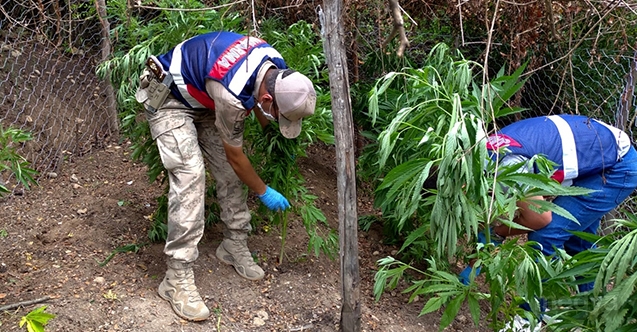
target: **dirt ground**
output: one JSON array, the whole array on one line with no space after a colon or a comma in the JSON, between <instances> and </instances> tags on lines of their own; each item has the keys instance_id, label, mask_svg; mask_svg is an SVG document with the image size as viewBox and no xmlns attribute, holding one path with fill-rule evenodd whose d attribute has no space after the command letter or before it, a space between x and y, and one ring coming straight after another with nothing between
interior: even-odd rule
<instances>
[{"instance_id":1,"label":"dirt ground","mask_svg":"<svg viewBox=\"0 0 637 332\"><path fill-rule=\"evenodd\" d=\"M306 253L307 238L300 222L292 222L287 247L289 259L281 265L276 265L280 241L276 231L255 233L249 240L250 248L261 256L266 278L255 282L241 279L233 269L217 260L213 252L223 238L219 224L207 229L200 245L200 256L196 263L195 276L200 292L213 313L209 320L199 323L184 322L175 315L168 304L157 296L156 290L165 270L163 243L150 243L135 253L119 253L104 268L99 265L114 249L122 245L148 243L149 217L156 207L155 198L164 190L159 183L148 183L145 166L132 162L129 157L129 146L112 144L89 155L65 161L60 171L40 180L40 186L20 196L9 196L1 200L0 242L0 306L49 296L49 301L0 313L0 331L18 331L19 318L40 305L48 305L47 311L57 316L46 326L47 331L337 331L340 314L339 262L323 257L317 258ZM418 317L424 302L407 303L407 296L397 291L385 294L379 302L374 301L372 290L377 259L395 253L396 248L383 245L377 231L359 232L362 314L363 331L437 331L441 312ZM337 225L336 179L333 149L326 147L313 148L308 158L298 160L308 181L307 186L322 199L317 202L333 226ZM475 331L465 312L447 331ZM359 214L369 213L370 198L360 194Z\"/></svg>"},{"instance_id":2,"label":"dirt ground","mask_svg":"<svg viewBox=\"0 0 637 332\"><path fill-rule=\"evenodd\" d=\"M286 248L288 259L282 264L277 264L280 246L278 230L254 233L249 240L250 249L259 257L267 276L263 280L254 282L240 278L233 269L217 260L213 253L223 237L220 224L207 228L199 247L201 253L194 268L198 287L213 315L206 321L197 323L184 322L175 315L167 302L159 298L156 291L166 269L162 243L150 243L147 236L151 215L157 208L156 198L165 190L160 183L149 183L145 166L131 161L129 142L121 143L101 134L104 122L100 115L105 95L87 60L60 55L52 62L23 54L51 54L41 45L8 38L0 50L0 59L11 66L0 66L0 93L0 123L32 129L39 134L21 152L28 158L54 155L39 179L39 186L0 199L0 307L49 297L45 301L8 310L0 310L0 331L26 331L18 326L21 317L40 305L48 305L47 311L56 315L46 327L46 331L123 331L146 332L171 331L338 331L340 315L339 262L322 256L317 258L307 253L307 237L300 221L291 222ZM419 316L426 299L408 303L408 296L400 292L407 284L375 301L372 292L377 259L396 254L397 247L383 245L381 234L372 228L369 232L359 232L362 318L362 331L437 331L442 312ZM306 186L318 198L316 204L324 212L333 228L338 229L336 174L333 147L313 146L306 157L297 160L307 181ZM462 310L448 331L479 331L470 320L468 310ZM359 190L358 216L371 213L371 198L368 191ZM105 266L99 266L115 248L133 244L141 245L140 251L116 254ZM51 78L49 90L37 90L40 72ZM93 95L89 103L75 95Z\"/></svg>"}]
</instances>

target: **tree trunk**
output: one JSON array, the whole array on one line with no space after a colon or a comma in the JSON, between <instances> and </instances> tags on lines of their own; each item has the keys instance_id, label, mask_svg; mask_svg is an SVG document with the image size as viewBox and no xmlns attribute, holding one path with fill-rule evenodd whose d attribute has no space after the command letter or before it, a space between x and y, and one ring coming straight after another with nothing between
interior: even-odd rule
<instances>
[{"instance_id":1,"label":"tree trunk","mask_svg":"<svg viewBox=\"0 0 637 332\"><path fill-rule=\"evenodd\" d=\"M101 50L101 61L107 61L111 54L110 31L110 25L107 18L107 9L105 0L95 0L95 6L102 26L101 33L102 31ZM110 80L110 70L108 70L106 76L105 85L105 89L107 97L108 124L111 134L116 140L119 133L119 123L116 105L115 93Z\"/></svg>"},{"instance_id":2,"label":"tree trunk","mask_svg":"<svg viewBox=\"0 0 637 332\"><path fill-rule=\"evenodd\" d=\"M340 321L341 331L354 332L360 331L361 325L360 280L357 231L358 227L355 168L354 131L348 79L348 73L343 26L342 20L344 16L342 0L324 0L325 12L319 11L319 17L321 21L324 50L329 71L331 98L336 147L339 229L340 261L342 308Z\"/></svg>"}]
</instances>

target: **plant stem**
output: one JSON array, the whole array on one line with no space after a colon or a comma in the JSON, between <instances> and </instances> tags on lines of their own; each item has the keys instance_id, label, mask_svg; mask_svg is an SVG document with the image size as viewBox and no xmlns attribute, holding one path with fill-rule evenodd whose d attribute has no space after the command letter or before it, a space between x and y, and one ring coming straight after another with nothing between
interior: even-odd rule
<instances>
[{"instance_id":1,"label":"plant stem","mask_svg":"<svg viewBox=\"0 0 637 332\"><path fill-rule=\"evenodd\" d=\"M287 211L282 211L284 212L279 212L279 217L281 220L281 246L279 260L279 264L282 264L283 262L284 255L285 251L285 245L286 241L288 224Z\"/></svg>"}]
</instances>

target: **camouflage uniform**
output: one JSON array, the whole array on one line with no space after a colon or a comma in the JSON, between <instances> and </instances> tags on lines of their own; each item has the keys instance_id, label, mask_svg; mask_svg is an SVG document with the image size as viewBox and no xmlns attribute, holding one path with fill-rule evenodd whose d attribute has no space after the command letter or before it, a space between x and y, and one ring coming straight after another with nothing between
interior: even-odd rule
<instances>
[{"instance_id":1,"label":"camouflage uniform","mask_svg":"<svg viewBox=\"0 0 637 332\"><path fill-rule=\"evenodd\" d=\"M198 258L197 245L204 232L205 162L210 167L212 175L216 181L217 196L221 209L221 220L225 223L224 237L234 240L246 240L251 229L250 221L251 217L246 203L247 193L244 192L242 183L227 160L222 142L237 147L242 146L245 117L249 114L238 99L230 93L218 82L210 80L206 84L206 90L215 101L215 110L199 109L190 109L178 100L170 96L156 112L146 111L146 115L151 131L152 137L156 142L163 164L168 173L170 190L168 194L168 234L164 251L170 258L185 262L192 262ZM258 76L257 85L261 82L266 70L272 66L264 65ZM144 82L143 74L140 92L143 94Z\"/></svg>"}]
</instances>

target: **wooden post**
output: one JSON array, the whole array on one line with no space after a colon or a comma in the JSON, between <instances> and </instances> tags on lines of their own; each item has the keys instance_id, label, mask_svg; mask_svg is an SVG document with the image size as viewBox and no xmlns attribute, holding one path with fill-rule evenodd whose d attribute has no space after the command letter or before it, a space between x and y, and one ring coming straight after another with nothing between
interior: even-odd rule
<instances>
[{"instance_id":1,"label":"wooden post","mask_svg":"<svg viewBox=\"0 0 637 332\"><path fill-rule=\"evenodd\" d=\"M319 9L324 50L329 71L330 88L336 148L339 230L341 287L342 302L340 323L341 331L352 332L361 331L360 278L358 256L358 238L357 233L358 225L355 168L354 129L351 107L343 26L343 0L324 0L325 14Z\"/></svg>"},{"instance_id":2,"label":"wooden post","mask_svg":"<svg viewBox=\"0 0 637 332\"><path fill-rule=\"evenodd\" d=\"M106 0L95 0L95 7L101 23L102 28L101 31L102 36L101 45L101 60L106 61L111 55L110 30L110 25L107 16ZM116 106L116 102L115 93L110 80L110 70L108 70L106 75L105 88L107 100L108 122L109 129L112 135L116 138L119 134L119 121L118 112Z\"/></svg>"}]
</instances>

